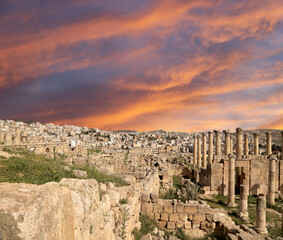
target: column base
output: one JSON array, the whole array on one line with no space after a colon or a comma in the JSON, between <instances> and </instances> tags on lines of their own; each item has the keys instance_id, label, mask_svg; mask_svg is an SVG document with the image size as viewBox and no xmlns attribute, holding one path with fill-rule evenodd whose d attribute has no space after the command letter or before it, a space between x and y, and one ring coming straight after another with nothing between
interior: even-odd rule
<instances>
[{"instance_id":1,"label":"column base","mask_svg":"<svg viewBox=\"0 0 283 240\"><path fill-rule=\"evenodd\" d=\"M239 212L238 211L238 216L242 219L247 222L249 222L250 219L249 218L248 211L247 213Z\"/></svg>"},{"instance_id":2,"label":"column base","mask_svg":"<svg viewBox=\"0 0 283 240\"><path fill-rule=\"evenodd\" d=\"M260 234L268 234L267 228L256 228L255 226L255 231L259 233Z\"/></svg>"},{"instance_id":3,"label":"column base","mask_svg":"<svg viewBox=\"0 0 283 240\"><path fill-rule=\"evenodd\" d=\"M231 207L236 207L238 205L235 203L228 203L228 206Z\"/></svg>"}]
</instances>

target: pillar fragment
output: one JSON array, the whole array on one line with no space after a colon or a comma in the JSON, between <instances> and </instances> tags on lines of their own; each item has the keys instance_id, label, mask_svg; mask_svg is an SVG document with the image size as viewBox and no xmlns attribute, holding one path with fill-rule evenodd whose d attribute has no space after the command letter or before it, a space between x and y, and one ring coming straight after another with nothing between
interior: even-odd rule
<instances>
[{"instance_id":1,"label":"pillar fragment","mask_svg":"<svg viewBox=\"0 0 283 240\"><path fill-rule=\"evenodd\" d=\"M241 186L240 184L240 200L239 211L238 213L239 217L246 221L250 220L249 219L248 208L248 186L246 184L242 184Z\"/></svg>"},{"instance_id":2,"label":"pillar fragment","mask_svg":"<svg viewBox=\"0 0 283 240\"><path fill-rule=\"evenodd\" d=\"M266 226L266 196L263 194L259 194L258 199L257 197L256 210L256 223L255 230L260 234L267 234L268 232Z\"/></svg>"}]
</instances>

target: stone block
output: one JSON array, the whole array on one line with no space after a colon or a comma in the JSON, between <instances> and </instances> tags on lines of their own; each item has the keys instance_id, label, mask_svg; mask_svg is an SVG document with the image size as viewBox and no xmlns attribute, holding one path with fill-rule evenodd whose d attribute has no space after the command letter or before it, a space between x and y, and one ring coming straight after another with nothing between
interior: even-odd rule
<instances>
[{"instance_id":1,"label":"stone block","mask_svg":"<svg viewBox=\"0 0 283 240\"><path fill-rule=\"evenodd\" d=\"M158 195L153 193L151 193L150 196L152 203L157 203L158 201Z\"/></svg>"},{"instance_id":2,"label":"stone block","mask_svg":"<svg viewBox=\"0 0 283 240\"><path fill-rule=\"evenodd\" d=\"M182 221L187 221L187 213L180 213L179 215L179 219Z\"/></svg>"},{"instance_id":3,"label":"stone block","mask_svg":"<svg viewBox=\"0 0 283 240\"><path fill-rule=\"evenodd\" d=\"M147 193L143 193L141 199L142 202L150 202L150 195Z\"/></svg>"},{"instance_id":4,"label":"stone block","mask_svg":"<svg viewBox=\"0 0 283 240\"><path fill-rule=\"evenodd\" d=\"M173 206L171 205L166 205L164 206L163 207L163 211L166 213L173 213Z\"/></svg>"},{"instance_id":5,"label":"stone block","mask_svg":"<svg viewBox=\"0 0 283 240\"><path fill-rule=\"evenodd\" d=\"M170 230L175 230L176 226L175 222L167 222L167 229Z\"/></svg>"},{"instance_id":6,"label":"stone block","mask_svg":"<svg viewBox=\"0 0 283 240\"><path fill-rule=\"evenodd\" d=\"M152 212L152 204L147 202L142 202L141 205L141 210L142 212L146 212L147 213Z\"/></svg>"},{"instance_id":7,"label":"stone block","mask_svg":"<svg viewBox=\"0 0 283 240\"><path fill-rule=\"evenodd\" d=\"M159 223L160 227L165 228L167 224L167 221L159 221Z\"/></svg>"},{"instance_id":8,"label":"stone block","mask_svg":"<svg viewBox=\"0 0 283 240\"><path fill-rule=\"evenodd\" d=\"M193 220L196 221L202 222L200 221L205 221L206 217L206 215L204 214L194 214Z\"/></svg>"},{"instance_id":9,"label":"stone block","mask_svg":"<svg viewBox=\"0 0 283 240\"><path fill-rule=\"evenodd\" d=\"M210 229L210 223L206 221L202 222L200 224L200 229L207 231Z\"/></svg>"},{"instance_id":10,"label":"stone block","mask_svg":"<svg viewBox=\"0 0 283 240\"><path fill-rule=\"evenodd\" d=\"M193 219L193 215L192 214L188 214L188 220L192 221Z\"/></svg>"},{"instance_id":11,"label":"stone block","mask_svg":"<svg viewBox=\"0 0 283 240\"><path fill-rule=\"evenodd\" d=\"M162 213L161 216L161 220L164 221L168 221L168 213Z\"/></svg>"},{"instance_id":12,"label":"stone block","mask_svg":"<svg viewBox=\"0 0 283 240\"><path fill-rule=\"evenodd\" d=\"M158 204L153 204L153 212L156 213L161 213L162 211L162 206Z\"/></svg>"},{"instance_id":13,"label":"stone block","mask_svg":"<svg viewBox=\"0 0 283 240\"><path fill-rule=\"evenodd\" d=\"M176 228L182 228L184 224L183 222L177 222L176 224Z\"/></svg>"},{"instance_id":14,"label":"stone block","mask_svg":"<svg viewBox=\"0 0 283 240\"><path fill-rule=\"evenodd\" d=\"M182 203L178 203L176 208L176 212L179 213L185 212L184 211L184 204Z\"/></svg>"},{"instance_id":15,"label":"stone block","mask_svg":"<svg viewBox=\"0 0 283 240\"><path fill-rule=\"evenodd\" d=\"M160 218L160 214L158 213L154 213L154 219L159 220Z\"/></svg>"},{"instance_id":16,"label":"stone block","mask_svg":"<svg viewBox=\"0 0 283 240\"><path fill-rule=\"evenodd\" d=\"M179 220L178 214L173 213L175 214L170 214L169 217L169 221L174 222L178 222Z\"/></svg>"},{"instance_id":17,"label":"stone block","mask_svg":"<svg viewBox=\"0 0 283 240\"><path fill-rule=\"evenodd\" d=\"M198 228L200 228L200 222L196 221L192 221L192 227L193 229Z\"/></svg>"},{"instance_id":18,"label":"stone block","mask_svg":"<svg viewBox=\"0 0 283 240\"><path fill-rule=\"evenodd\" d=\"M190 221L184 223L184 228L187 229L191 229L192 225Z\"/></svg>"},{"instance_id":19,"label":"stone block","mask_svg":"<svg viewBox=\"0 0 283 240\"><path fill-rule=\"evenodd\" d=\"M192 214L197 213L197 205L193 205L189 204L191 205L185 205L184 210L185 213L191 213Z\"/></svg>"}]
</instances>

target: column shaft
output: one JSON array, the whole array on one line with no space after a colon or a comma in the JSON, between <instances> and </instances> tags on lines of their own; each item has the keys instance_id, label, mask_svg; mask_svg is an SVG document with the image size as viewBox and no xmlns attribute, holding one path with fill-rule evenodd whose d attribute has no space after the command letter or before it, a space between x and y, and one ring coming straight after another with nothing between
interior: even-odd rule
<instances>
[{"instance_id":1,"label":"column shaft","mask_svg":"<svg viewBox=\"0 0 283 240\"><path fill-rule=\"evenodd\" d=\"M274 155L270 155L269 158L269 168L268 185L268 203L272 205L276 204L275 203L275 180L276 162L276 157Z\"/></svg>"},{"instance_id":2,"label":"column shaft","mask_svg":"<svg viewBox=\"0 0 283 240\"><path fill-rule=\"evenodd\" d=\"M194 140L194 144L193 159L193 165L196 166L197 160L197 136L195 135L193 136Z\"/></svg>"},{"instance_id":3,"label":"column shaft","mask_svg":"<svg viewBox=\"0 0 283 240\"><path fill-rule=\"evenodd\" d=\"M209 164L211 164L213 160L213 132L210 131L208 134L209 134L209 145L208 160Z\"/></svg>"},{"instance_id":4,"label":"column shaft","mask_svg":"<svg viewBox=\"0 0 283 240\"><path fill-rule=\"evenodd\" d=\"M228 156L231 152L231 141L230 132L228 131L223 131L225 135L225 155L226 155Z\"/></svg>"},{"instance_id":5,"label":"column shaft","mask_svg":"<svg viewBox=\"0 0 283 240\"><path fill-rule=\"evenodd\" d=\"M267 234L266 221L266 197L264 194L260 194L257 199L256 210L256 224L255 229L258 233L263 234Z\"/></svg>"},{"instance_id":6,"label":"column shaft","mask_svg":"<svg viewBox=\"0 0 283 240\"><path fill-rule=\"evenodd\" d=\"M202 152L203 156L202 154L203 162L203 168L205 168L206 170L207 166L207 140L206 133L203 133L203 146L202 144L203 150Z\"/></svg>"},{"instance_id":7,"label":"column shaft","mask_svg":"<svg viewBox=\"0 0 283 240\"><path fill-rule=\"evenodd\" d=\"M197 156L198 154L197 159L197 165L200 169L201 165L201 136L199 135L197 136L198 144L198 151Z\"/></svg>"},{"instance_id":8,"label":"column shaft","mask_svg":"<svg viewBox=\"0 0 283 240\"><path fill-rule=\"evenodd\" d=\"M258 133L254 133L254 155L259 155L259 138Z\"/></svg>"},{"instance_id":9,"label":"column shaft","mask_svg":"<svg viewBox=\"0 0 283 240\"><path fill-rule=\"evenodd\" d=\"M266 132L266 154L268 155L272 154L272 137L270 133L268 132Z\"/></svg>"},{"instance_id":10,"label":"column shaft","mask_svg":"<svg viewBox=\"0 0 283 240\"><path fill-rule=\"evenodd\" d=\"M246 134L244 134L244 155L247 155L245 156L249 155L249 148L248 135Z\"/></svg>"},{"instance_id":11,"label":"column shaft","mask_svg":"<svg viewBox=\"0 0 283 240\"><path fill-rule=\"evenodd\" d=\"M238 158L242 158L243 152L243 130L241 128L237 128L236 130L237 134L236 141L236 157Z\"/></svg>"},{"instance_id":12,"label":"column shaft","mask_svg":"<svg viewBox=\"0 0 283 240\"><path fill-rule=\"evenodd\" d=\"M229 167L228 184L228 204L229 206L234 207L235 205L235 157L236 159L235 155L231 154L229 154Z\"/></svg>"}]
</instances>

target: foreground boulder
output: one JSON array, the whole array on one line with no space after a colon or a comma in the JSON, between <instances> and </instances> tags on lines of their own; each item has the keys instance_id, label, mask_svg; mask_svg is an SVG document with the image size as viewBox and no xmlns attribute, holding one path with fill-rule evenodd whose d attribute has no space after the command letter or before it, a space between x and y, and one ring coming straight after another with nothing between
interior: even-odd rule
<instances>
[{"instance_id":1,"label":"foreground boulder","mask_svg":"<svg viewBox=\"0 0 283 240\"><path fill-rule=\"evenodd\" d=\"M100 186L96 180L90 179L86 180L76 179L62 179L60 183L49 183L42 185L0 183L0 239L11 239L15 240L26 239L32 240L43 239L65 240L80 239L116 239L119 235L119 230L121 223L121 209L128 208L131 217L127 223L127 239L131 239L130 235L134 227L139 226L139 213L140 205L138 200L141 189L137 186L116 187L111 184L107 184L102 187L103 191L100 190ZM119 199L128 198L127 204L123 206L119 205Z\"/></svg>"}]
</instances>

